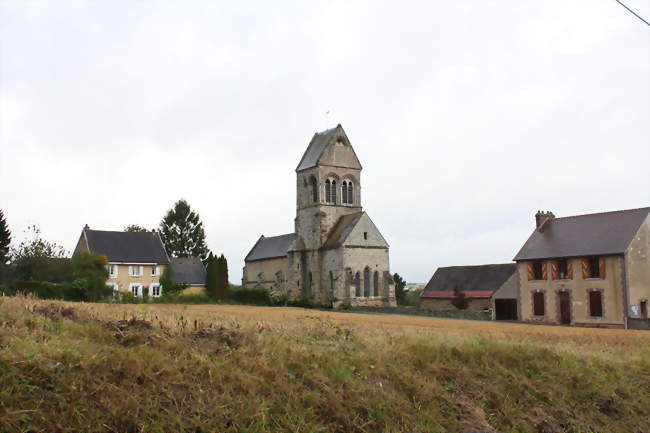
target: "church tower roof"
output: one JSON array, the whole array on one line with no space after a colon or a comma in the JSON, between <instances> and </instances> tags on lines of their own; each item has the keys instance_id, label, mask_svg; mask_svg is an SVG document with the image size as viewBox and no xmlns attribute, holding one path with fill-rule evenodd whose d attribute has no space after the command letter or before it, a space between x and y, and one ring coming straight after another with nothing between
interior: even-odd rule
<instances>
[{"instance_id":1,"label":"church tower roof","mask_svg":"<svg viewBox=\"0 0 650 433\"><path fill-rule=\"evenodd\" d=\"M336 127L320 132L315 133L300 161L296 169L296 173L317 166L328 145L329 145L333 142L343 140L343 142L351 147L351 145L348 138L340 123Z\"/></svg>"}]
</instances>

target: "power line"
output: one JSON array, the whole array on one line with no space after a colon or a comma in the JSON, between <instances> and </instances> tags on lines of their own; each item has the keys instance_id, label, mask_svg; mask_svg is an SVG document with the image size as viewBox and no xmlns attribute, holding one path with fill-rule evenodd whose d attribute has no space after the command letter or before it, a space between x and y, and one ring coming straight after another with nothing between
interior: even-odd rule
<instances>
[{"instance_id":1,"label":"power line","mask_svg":"<svg viewBox=\"0 0 650 433\"><path fill-rule=\"evenodd\" d=\"M631 9L624 4L619 0L614 0L642 21L647 25L650 26L650 23L636 13Z\"/></svg>"}]
</instances>

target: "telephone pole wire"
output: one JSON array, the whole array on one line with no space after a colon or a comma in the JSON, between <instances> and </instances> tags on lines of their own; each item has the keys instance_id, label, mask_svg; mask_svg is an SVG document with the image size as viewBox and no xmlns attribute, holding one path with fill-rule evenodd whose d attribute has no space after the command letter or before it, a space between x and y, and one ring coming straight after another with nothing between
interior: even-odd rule
<instances>
[{"instance_id":1,"label":"telephone pole wire","mask_svg":"<svg viewBox=\"0 0 650 433\"><path fill-rule=\"evenodd\" d=\"M614 0L642 21L647 25L650 26L650 23L643 18L628 7L619 0Z\"/></svg>"}]
</instances>

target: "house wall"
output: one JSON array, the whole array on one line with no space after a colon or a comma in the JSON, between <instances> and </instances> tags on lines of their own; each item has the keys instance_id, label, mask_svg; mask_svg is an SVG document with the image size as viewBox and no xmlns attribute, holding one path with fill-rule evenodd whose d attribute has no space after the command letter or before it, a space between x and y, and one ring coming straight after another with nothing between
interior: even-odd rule
<instances>
[{"instance_id":1,"label":"house wall","mask_svg":"<svg viewBox=\"0 0 650 433\"><path fill-rule=\"evenodd\" d=\"M420 301L419 309L427 311L437 312L450 311L459 311L452 303L452 299L432 298L421 298ZM469 304L466 311L479 312L492 307L492 300L488 298L484 299L468 299Z\"/></svg>"},{"instance_id":2,"label":"house wall","mask_svg":"<svg viewBox=\"0 0 650 433\"><path fill-rule=\"evenodd\" d=\"M205 293L205 286L203 285L190 285L184 289L179 293L183 295L192 294L201 294Z\"/></svg>"},{"instance_id":3,"label":"house wall","mask_svg":"<svg viewBox=\"0 0 650 433\"><path fill-rule=\"evenodd\" d=\"M346 284L343 289L343 295L340 299L350 299L354 305L367 306L396 305L395 301L394 284L389 284L388 293L385 293L384 284L385 272L389 272L389 250L386 248L369 248L348 246L338 249L342 252L343 260L343 266L349 274L345 277ZM367 265L370 271L370 297L364 297L364 271ZM354 279L357 272L359 272L361 284L361 298L356 298ZM379 271L379 296L373 296L374 290L374 273Z\"/></svg>"},{"instance_id":4,"label":"house wall","mask_svg":"<svg viewBox=\"0 0 650 433\"><path fill-rule=\"evenodd\" d=\"M242 284L245 287L261 287L276 290L286 290L287 266L287 257L276 258L246 262L243 273ZM279 282L275 274L281 270L284 278Z\"/></svg>"},{"instance_id":5,"label":"house wall","mask_svg":"<svg viewBox=\"0 0 650 433\"><path fill-rule=\"evenodd\" d=\"M579 258L566 259L572 261L573 271L573 280L551 280L550 271L547 280L538 280L528 281L528 261L518 262L518 273L521 290L519 308L521 320L533 322L554 323L560 323L560 314L558 293L563 290L567 291L570 295L571 315L571 323L576 325L595 326L613 326L618 327L624 325L623 304L623 289L622 256L606 256L605 261L605 279L594 278L582 279L581 262ZM589 301L588 292L591 289L603 290L603 317L590 317L589 312ZM542 291L545 295L545 316L533 316L533 295L534 291ZM550 260L547 260L547 270L551 267Z\"/></svg>"},{"instance_id":6,"label":"house wall","mask_svg":"<svg viewBox=\"0 0 650 433\"><path fill-rule=\"evenodd\" d=\"M129 276L129 266L136 266L136 264L127 265L123 264L108 263L112 265L116 265L118 270L116 278L108 278L107 282L108 284L117 283L119 291L130 291L130 283L138 283L143 285L143 288L148 288L151 283L158 283L167 265L161 264L155 265L159 267L159 272L157 276L151 276L153 265L143 265L143 274L139 277Z\"/></svg>"},{"instance_id":7,"label":"house wall","mask_svg":"<svg viewBox=\"0 0 650 433\"><path fill-rule=\"evenodd\" d=\"M650 310L650 216L648 216L635 235L625 254L625 258L626 278L628 286L628 298L630 317L639 317L639 307L641 299L646 301Z\"/></svg>"}]
</instances>

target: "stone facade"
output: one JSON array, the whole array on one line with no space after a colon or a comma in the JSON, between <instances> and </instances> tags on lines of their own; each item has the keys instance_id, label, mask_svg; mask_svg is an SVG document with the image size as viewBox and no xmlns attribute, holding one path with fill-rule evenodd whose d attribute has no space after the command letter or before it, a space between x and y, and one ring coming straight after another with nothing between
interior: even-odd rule
<instances>
[{"instance_id":1,"label":"stone facade","mask_svg":"<svg viewBox=\"0 0 650 433\"><path fill-rule=\"evenodd\" d=\"M296 213L294 233L271 238L261 237L245 259L242 285L252 287L260 287L287 292L292 296L305 296L321 301L348 302L354 305L395 306L394 284L389 270L389 245L361 206L361 165L342 127L334 128L315 135L296 169Z\"/></svg>"},{"instance_id":2,"label":"stone facade","mask_svg":"<svg viewBox=\"0 0 650 433\"><path fill-rule=\"evenodd\" d=\"M516 258L520 285L519 307L522 321L583 326L624 328L629 326L628 319L647 320L650 296L650 214L648 208L627 210L562 218L557 218L551 213L537 213L536 218L537 228Z\"/></svg>"}]
</instances>

